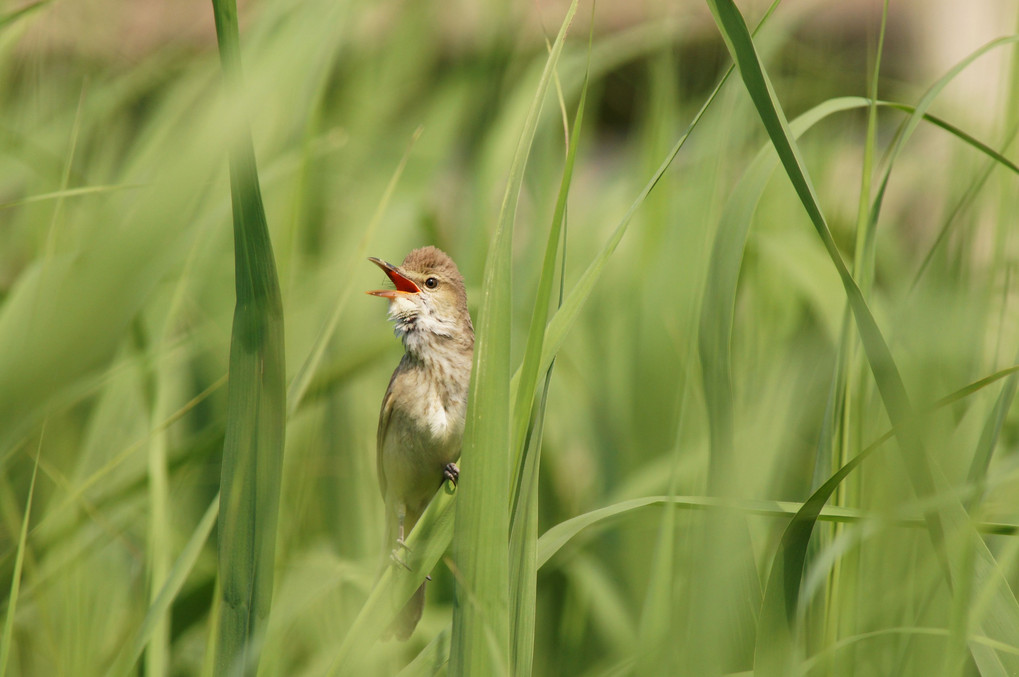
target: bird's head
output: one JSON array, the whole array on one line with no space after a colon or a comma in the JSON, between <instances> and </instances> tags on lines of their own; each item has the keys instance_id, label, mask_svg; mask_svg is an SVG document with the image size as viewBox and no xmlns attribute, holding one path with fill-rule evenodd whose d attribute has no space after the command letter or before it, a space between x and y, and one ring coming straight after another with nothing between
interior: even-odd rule
<instances>
[{"instance_id":1,"label":"bird's head","mask_svg":"<svg viewBox=\"0 0 1019 677\"><path fill-rule=\"evenodd\" d=\"M368 294L390 299L389 316L395 326L395 332L403 341L408 350L414 350L421 342L432 343L434 337L443 337L472 346L474 337L472 325L468 310L464 283L455 263L448 255L435 247L427 246L410 252L399 267L374 257L368 259L381 268L395 285L395 289L369 291Z\"/></svg>"}]
</instances>

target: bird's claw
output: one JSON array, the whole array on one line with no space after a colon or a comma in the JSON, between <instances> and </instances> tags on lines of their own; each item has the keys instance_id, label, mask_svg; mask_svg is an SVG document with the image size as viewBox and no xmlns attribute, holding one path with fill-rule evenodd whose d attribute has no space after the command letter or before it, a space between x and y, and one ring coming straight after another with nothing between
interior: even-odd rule
<instances>
[{"instance_id":1,"label":"bird's claw","mask_svg":"<svg viewBox=\"0 0 1019 677\"><path fill-rule=\"evenodd\" d=\"M447 463L443 470L443 476L445 480L449 480L455 487L458 483L458 481L460 472L458 466L454 463Z\"/></svg>"},{"instance_id":2,"label":"bird's claw","mask_svg":"<svg viewBox=\"0 0 1019 677\"><path fill-rule=\"evenodd\" d=\"M399 537L395 540L396 546L392 551L390 555L392 561L410 571L412 570L408 563L401 557L401 549L411 553L411 550L402 537Z\"/></svg>"},{"instance_id":3,"label":"bird's claw","mask_svg":"<svg viewBox=\"0 0 1019 677\"><path fill-rule=\"evenodd\" d=\"M391 560L396 564L401 566L409 571L412 571L412 569L408 563L402 558L398 550L399 549L394 549L390 555Z\"/></svg>"}]
</instances>

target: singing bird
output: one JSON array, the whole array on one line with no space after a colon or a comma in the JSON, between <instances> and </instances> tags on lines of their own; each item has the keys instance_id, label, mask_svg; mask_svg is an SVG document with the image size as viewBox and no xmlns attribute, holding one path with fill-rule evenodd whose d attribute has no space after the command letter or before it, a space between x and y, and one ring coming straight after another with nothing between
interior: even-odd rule
<instances>
[{"instance_id":1,"label":"singing bird","mask_svg":"<svg viewBox=\"0 0 1019 677\"><path fill-rule=\"evenodd\" d=\"M411 251L399 267L376 258L368 259L384 271L396 288L366 292L389 300L388 318L394 323L394 333L402 342L406 352L392 376L382 402L377 437L377 474L386 509L387 548L392 544L397 562L406 537L445 478L456 482L460 473L454 462L460 456L474 348L474 330L468 310L464 281L452 259L439 249L429 246ZM424 582L390 626L390 632L403 641L410 636L421 617L424 604Z\"/></svg>"}]
</instances>

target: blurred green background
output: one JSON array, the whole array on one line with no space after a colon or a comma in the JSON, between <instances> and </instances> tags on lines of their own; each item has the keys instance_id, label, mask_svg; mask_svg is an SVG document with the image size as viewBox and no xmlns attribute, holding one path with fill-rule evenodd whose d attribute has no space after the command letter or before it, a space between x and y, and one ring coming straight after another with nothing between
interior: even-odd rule
<instances>
[{"instance_id":1,"label":"blurred green background","mask_svg":"<svg viewBox=\"0 0 1019 677\"><path fill-rule=\"evenodd\" d=\"M0 615L9 618L11 592L21 585L1 663L11 675L103 675L144 618L152 597L218 491L234 286L225 140L238 122L224 105L211 9L207 2L95 2L3 6L0 38ZM781 168L771 178L753 215L738 278L731 346L698 344L712 246L735 186L768 139L739 77L732 77L635 217L559 355L549 394L540 480L540 532L579 514L640 496L707 496L709 433L701 365L726 352L731 358L733 451L724 482L726 510L640 508L580 533L539 570L534 671L538 675L711 674L751 670L756 612L748 636L724 611L746 582L707 565L719 558L751 563L750 606L757 606L788 517L749 504L753 500L803 502L833 471L888 431L889 423L852 329L843 332L846 293ZM432 243L453 255L476 302L490 238L526 109L567 2L314 1L294 3L260 0L240 4L246 98L284 300L288 373L294 376L340 304L340 321L307 395L288 419L273 612L264 641L262 674L322 675L372 585L382 549L382 507L373 467L378 405L401 351L380 301L361 294L384 281L365 255L398 261L412 248ZM589 95L567 215L565 289L577 281L728 67L729 56L708 10L696 2L605 2L580 5L530 155L513 242L514 367L520 360L565 154L564 118L573 119L593 34ZM918 408L1016 363L1016 175L945 130L923 122L895 158L872 240L873 274L861 285ZM835 496L848 522L820 521L806 565L796 668L802 674L919 675L987 672L945 638L974 639L995 591L947 587L904 466L891 441L866 459ZM834 97L867 95L882 18L882 4L782 2L756 40L789 118ZM1019 524L1019 422L1009 408L1016 384L1006 378L922 417L927 453L946 481L930 502L963 500L974 523ZM911 105L954 64L992 38L1015 33L1019 3L891 2L877 88L879 98ZM905 114L878 110L873 175L862 176L868 117L864 108L827 117L799 140L842 257L859 266L857 241ZM1019 114L1019 60L1004 43L963 71L935 99L930 111L1011 158ZM204 548L139 664L148 676L207 672L216 575L214 536ZM452 575L439 566L423 621L411 642L366 648L373 671L393 675L449 623ZM1019 540L1004 526L985 539L1001 574L1016 583ZM741 525L710 557L702 549L723 513ZM19 578L15 566L36 458L39 463ZM767 5L750 1L739 6L754 26ZM405 157L407 162L388 201L382 197ZM971 470L989 443L991 456L982 473Z\"/></svg>"}]
</instances>

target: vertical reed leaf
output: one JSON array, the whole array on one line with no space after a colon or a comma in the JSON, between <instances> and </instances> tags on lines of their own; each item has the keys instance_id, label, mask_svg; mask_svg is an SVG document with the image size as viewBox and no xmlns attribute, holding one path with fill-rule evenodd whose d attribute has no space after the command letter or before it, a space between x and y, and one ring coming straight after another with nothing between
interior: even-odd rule
<instances>
[{"instance_id":1,"label":"vertical reed leaf","mask_svg":"<svg viewBox=\"0 0 1019 677\"><path fill-rule=\"evenodd\" d=\"M565 261L565 234L566 207L586 101L588 79L586 75L568 143L565 163L541 270L521 373L521 384L518 388L512 413L514 464L513 470L516 481L512 487L510 521L511 650L511 674L530 674L533 658L537 574L535 551L537 539L538 487L543 422L552 365L547 368L539 404L532 417L532 406L537 390L542 347L547 326L557 254L562 249L560 260ZM560 306L564 280L560 274ZM588 55L593 41L593 33L589 40Z\"/></svg>"},{"instance_id":2,"label":"vertical reed leaf","mask_svg":"<svg viewBox=\"0 0 1019 677\"><path fill-rule=\"evenodd\" d=\"M219 48L229 100L238 119L232 120L239 129L229 148L230 180L234 238L236 299L230 350L227 416L222 466L221 499L218 528L219 546L219 569L223 600L216 657L217 675L245 675L257 672L258 646L271 603L276 532L280 492L285 425L285 377L283 311L275 263L259 186L254 150L246 118L240 109L241 69L236 4L234 0L212 0Z\"/></svg>"},{"instance_id":3,"label":"vertical reed leaf","mask_svg":"<svg viewBox=\"0 0 1019 677\"><path fill-rule=\"evenodd\" d=\"M456 675L504 674L509 670L510 648L508 548L512 443L510 421L510 348L512 232L523 176L543 101L578 4L572 1L547 60L531 105L509 171L509 178L486 263L479 314L470 394L462 455L463 474L456 511L456 525L453 541L453 559L458 583L455 594L449 673Z\"/></svg>"}]
</instances>

